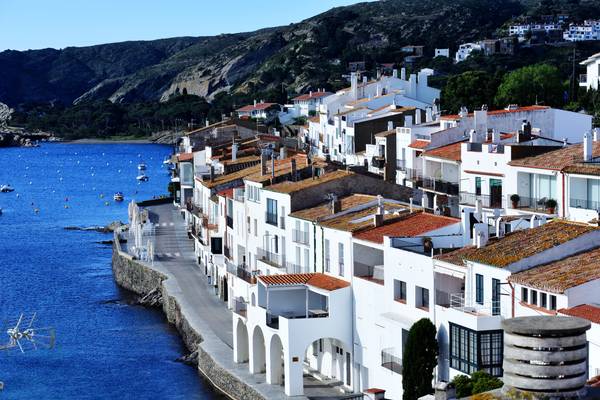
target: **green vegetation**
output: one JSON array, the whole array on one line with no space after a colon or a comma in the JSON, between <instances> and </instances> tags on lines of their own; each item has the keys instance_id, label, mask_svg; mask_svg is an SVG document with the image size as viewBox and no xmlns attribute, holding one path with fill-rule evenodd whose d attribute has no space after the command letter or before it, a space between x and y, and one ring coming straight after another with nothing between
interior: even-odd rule
<instances>
[{"instance_id":1,"label":"green vegetation","mask_svg":"<svg viewBox=\"0 0 600 400\"><path fill-rule=\"evenodd\" d=\"M506 104L515 103L527 105L534 104L542 104L557 107L564 105L563 94L565 91L558 68L545 64L538 64L524 67L509 73L504 78L498 89L495 100L497 104Z\"/></svg>"},{"instance_id":2,"label":"green vegetation","mask_svg":"<svg viewBox=\"0 0 600 400\"><path fill-rule=\"evenodd\" d=\"M476 371L471 376L465 375L459 375L454 378L452 382L455 385L457 398L463 398L496 389L502 387L503 384L501 380L491 375L484 371Z\"/></svg>"},{"instance_id":3,"label":"green vegetation","mask_svg":"<svg viewBox=\"0 0 600 400\"><path fill-rule=\"evenodd\" d=\"M438 344L436 337L436 329L432 322L427 318L423 318L413 324L409 332L403 353L403 375L402 380L404 400L412 400L433 392L432 386L433 374L433 370L437 366Z\"/></svg>"}]
</instances>

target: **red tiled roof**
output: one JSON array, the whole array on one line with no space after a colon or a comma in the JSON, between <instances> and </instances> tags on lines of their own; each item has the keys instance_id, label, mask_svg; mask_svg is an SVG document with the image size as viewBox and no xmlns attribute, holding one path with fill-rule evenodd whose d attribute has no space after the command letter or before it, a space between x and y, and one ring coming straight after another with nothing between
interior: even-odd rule
<instances>
[{"instance_id":1,"label":"red tiled roof","mask_svg":"<svg viewBox=\"0 0 600 400\"><path fill-rule=\"evenodd\" d=\"M372 394L378 394L385 393L385 390L377 388L368 388L370 389L366 389L364 392Z\"/></svg>"},{"instance_id":2,"label":"red tiled roof","mask_svg":"<svg viewBox=\"0 0 600 400\"><path fill-rule=\"evenodd\" d=\"M520 112L533 111L537 111L541 110L550 109L550 107L546 106L533 105L520 107L512 110L501 109L503 110L496 110L488 111L486 115L499 115ZM460 119L459 115L455 114L448 115L444 115L440 117L443 120L456 120ZM469 113L467 117L472 117L475 113Z\"/></svg>"},{"instance_id":3,"label":"red tiled roof","mask_svg":"<svg viewBox=\"0 0 600 400\"><path fill-rule=\"evenodd\" d=\"M277 275L259 276L258 279L266 285L270 286L301 285L307 285L330 291L332 291L350 286L350 283L346 281L321 273L307 273L305 274L289 274Z\"/></svg>"},{"instance_id":4,"label":"red tiled roof","mask_svg":"<svg viewBox=\"0 0 600 400\"><path fill-rule=\"evenodd\" d=\"M427 150L423 154L424 156L428 156L433 157L455 161L461 161L461 142L455 143L436 148L435 149Z\"/></svg>"},{"instance_id":5,"label":"red tiled roof","mask_svg":"<svg viewBox=\"0 0 600 400\"><path fill-rule=\"evenodd\" d=\"M217 195L221 196L232 199L233 197L234 188L228 188L230 189L225 189L218 192Z\"/></svg>"},{"instance_id":6,"label":"red tiled roof","mask_svg":"<svg viewBox=\"0 0 600 400\"><path fill-rule=\"evenodd\" d=\"M314 92L298 96L292 99L294 101L303 101L327 96L331 94L330 92L326 92L316 91L318 92Z\"/></svg>"},{"instance_id":7,"label":"red tiled roof","mask_svg":"<svg viewBox=\"0 0 600 400\"><path fill-rule=\"evenodd\" d=\"M429 141L417 139L410 144L409 147L419 149L423 149L431 143Z\"/></svg>"},{"instance_id":8,"label":"red tiled roof","mask_svg":"<svg viewBox=\"0 0 600 400\"><path fill-rule=\"evenodd\" d=\"M403 218L376 228L366 229L354 234L355 238L376 243L383 243L384 236L397 237L409 237L421 235L431 231L439 229L452 224L459 223L459 219L420 212L410 214Z\"/></svg>"},{"instance_id":9,"label":"red tiled roof","mask_svg":"<svg viewBox=\"0 0 600 400\"><path fill-rule=\"evenodd\" d=\"M571 165L583 162L583 143L577 144L551 151L538 155L511 161L508 165L515 166L553 170L561 170ZM592 142L592 157L600 157L600 142Z\"/></svg>"},{"instance_id":10,"label":"red tiled roof","mask_svg":"<svg viewBox=\"0 0 600 400\"><path fill-rule=\"evenodd\" d=\"M178 161L189 161L193 160L193 153L189 152L191 153L182 153L178 155Z\"/></svg>"},{"instance_id":11,"label":"red tiled roof","mask_svg":"<svg viewBox=\"0 0 600 400\"><path fill-rule=\"evenodd\" d=\"M236 110L238 112L249 112L257 110L264 110L271 107L272 106L277 105L277 103L257 103L256 105L252 104L253 105L247 105Z\"/></svg>"},{"instance_id":12,"label":"red tiled roof","mask_svg":"<svg viewBox=\"0 0 600 400\"><path fill-rule=\"evenodd\" d=\"M587 304L584 304L573 307L564 309L560 309L558 312L561 314L569 315L570 316L583 318L588 320L594 323L600 323L600 307L593 305Z\"/></svg>"}]
</instances>

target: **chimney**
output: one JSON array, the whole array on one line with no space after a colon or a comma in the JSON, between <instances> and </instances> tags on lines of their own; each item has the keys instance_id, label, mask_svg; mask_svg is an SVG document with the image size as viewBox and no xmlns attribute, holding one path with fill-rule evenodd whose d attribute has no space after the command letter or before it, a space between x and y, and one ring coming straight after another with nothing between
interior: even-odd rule
<instances>
[{"instance_id":1,"label":"chimney","mask_svg":"<svg viewBox=\"0 0 600 400\"><path fill-rule=\"evenodd\" d=\"M296 164L296 160L295 158L291 158L291 172L292 180L294 181L296 180L297 170Z\"/></svg>"},{"instance_id":2,"label":"chimney","mask_svg":"<svg viewBox=\"0 0 600 400\"><path fill-rule=\"evenodd\" d=\"M341 203L339 199L336 194L331 194L330 199L331 197L331 205L330 203L331 214L336 214L340 212L341 210Z\"/></svg>"},{"instance_id":3,"label":"chimney","mask_svg":"<svg viewBox=\"0 0 600 400\"><path fill-rule=\"evenodd\" d=\"M432 122L433 120L433 116L432 109L431 107L427 107L426 110L426 122Z\"/></svg>"},{"instance_id":4,"label":"chimney","mask_svg":"<svg viewBox=\"0 0 600 400\"><path fill-rule=\"evenodd\" d=\"M392 121L388 121L387 124L387 130L390 131L394 130L394 122Z\"/></svg>"},{"instance_id":5,"label":"chimney","mask_svg":"<svg viewBox=\"0 0 600 400\"><path fill-rule=\"evenodd\" d=\"M273 153L271 156L271 179L274 179L275 177L275 158Z\"/></svg>"},{"instance_id":6,"label":"chimney","mask_svg":"<svg viewBox=\"0 0 600 400\"><path fill-rule=\"evenodd\" d=\"M381 71L378 67L377 72L377 80L380 80L381 78Z\"/></svg>"},{"instance_id":7,"label":"chimney","mask_svg":"<svg viewBox=\"0 0 600 400\"><path fill-rule=\"evenodd\" d=\"M531 137L532 130L531 123L525 120L523 120L522 126L522 130L526 140L529 140Z\"/></svg>"},{"instance_id":8,"label":"chimney","mask_svg":"<svg viewBox=\"0 0 600 400\"><path fill-rule=\"evenodd\" d=\"M309 91L309 97L312 97L313 93L312 91L313 90Z\"/></svg>"},{"instance_id":9,"label":"chimney","mask_svg":"<svg viewBox=\"0 0 600 400\"><path fill-rule=\"evenodd\" d=\"M593 141L596 142L598 141L600 134L600 128L594 128L593 131Z\"/></svg>"},{"instance_id":10,"label":"chimney","mask_svg":"<svg viewBox=\"0 0 600 400\"><path fill-rule=\"evenodd\" d=\"M406 80L406 68L402 67L404 68L401 68L401 72L400 79L404 81Z\"/></svg>"},{"instance_id":11,"label":"chimney","mask_svg":"<svg viewBox=\"0 0 600 400\"><path fill-rule=\"evenodd\" d=\"M238 145L239 144L234 141L232 145L232 147L231 160L233 161L237 160Z\"/></svg>"},{"instance_id":12,"label":"chimney","mask_svg":"<svg viewBox=\"0 0 600 400\"><path fill-rule=\"evenodd\" d=\"M463 105L460 109L459 114L458 114L460 118L463 118L468 116L468 108L464 106Z\"/></svg>"},{"instance_id":13,"label":"chimney","mask_svg":"<svg viewBox=\"0 0 600 400\"><path fill-rule=\"evenodd\" d=\"M421 110L417 108L415 111L415 125L417 125L421 124Z\"/></svg>"},{"instance_id":14,"label":"chimney","mask_svg":"<svg viewBox=\"0 0 600 400\"><path fill-rule=\"evenodd\" d=\"M356 73L357 72L352 72L351 75L351 90L353 99L356 100L358 99L358 77Z\"/></svg>"},{"instance_id":15,"label":"chimney","mask_svg":"<svg viewBox=\"0 0 600 400\"><path fill-rule=\"evenodd\" d=\"M284 146L283 145L280 149L280 159L282 160L286 158L287 158L287 148Z\"/></svg>"},{"instance_id":16,"label":"chimney","mask_svg":"<svg viewBox=\"0 0 600 400\"><path fill-rule=\"evenodd\" d=\"M404 119L404 126L407 127L411 127L413 125L413 121L412 116L408 115L406 115Z\"/></svg>"},{"instance_id":17,"label":"chimney","mask_svg":"<svg viewBox=\"0 0 600 400\"><path fill-rule=\"evenodd\" d=\"M409 199L409 210L411 214L413 211L413 199L411 196Z\"/></svg>"},{"instance_id":18,"label":"chimney","mask_svg":"<svg viewBox=\"0 0 600 400\"><path fill-rule=\"evenodd\" d=\"M488 130L487 123L487 110L483 109L481 110L475 110L474 113L474 127L477 132L485 134ZM467 109L464 116L466 117L468 115L468 111Z\"/></svg>"},{"instance_id":19,"label":"chimney","mask_svg":"<svg viewBox=\"0 0 600 400\"><path fill-rule=\"evenodd\" d=\"M583 137L583 158L584 162L588 162L592 160L592 153L593 143L591 139L590 134L586 132Z\"/></svg>"},{"instance_id":20,"label":"chimney","mask_svg":"<svg viewBox=\"0 0 600 400\"><path fill-rule=\"evenodd\" d=\"M471 129L469 133L469 143L477 143L477 135L475 130L473 129Z\"/></svg>"},{"instance_id":21,"label":"chimney","mask_svg":"<svg viewBox=\"0 0 600 400\"><path fill-rule=\"evenodd\" d=\"M532 215L530 221L530 228L532 229L538 226L536 216L534 215Z\"/></svg>"},{"instance_id":22,"label":"chimney","mask_svg":"<svg viewBox=\"0 0 600 400\"><path fill-rule=\"evenodd\" d=\"M567 138L563 138L563 147L567 147L568 145L568 140Z\"/></svg>"},{"instance_id":23,"label":"chimney","mask_svg":"<svg viewBox=\"0 0 600 400\"><path fill-rule=\"evenodd\" d=\"M381 87L380 83L377 83L376 88L376 95L377 97L381 96Z\"/></svg>"},{"instance_id":24,"label":"chimney","mask_svg":"<svg viewBox=\"0 0 600 400\"><path fill-rule=\"evenodd\" d=\"M210 182L213 182L214 180L214 166L212 165L210 165Z\"/></svg>"},{"instance_id":25,"label":"chimney","mask_svg":"<svg viewBox=\"0 0 600 400\"><path fill-rule=\"evenodd\" d=\"M362 83L365 84L368 82L368 79L366 75L362 77Z\"/></svg>"},{"instance_id":26,"label":"chimney","mask_svg":"<svg viewBox=\"0 0 600 400\"><path fill-rule=\"evenodd\" d=\"M497 238L501 238L505 236L505 227L506 223L500 218L498 218L496 224L496 236Z\"/></svg>"},{"instance_id":27,"label":"chimney","mask_svg":"<svg viewBox=\"0 0 600 400\"><path fill-rule=\"evenodd\" d=\"M210 124L209 119L208 121L208 117L205 122L205 126L208 127Z\"/></svg>"},{"instance_id":28,"label":"chimney","mask_svg":"<svg viewBox=\"0 0 600 400\"><path fill-rule=\"evenodd\" d=\"M261 151L261 156L260 160L261 164L261 176L265 176L267 172L267 156L264 150Z\"/></svg>"},{"instance_id":29,"label":"chimney","mask_svg":"<svg viewBox=\"0 0 600 400\"><path fill-rule=\"evenodd\" d=\"M392 77L394 78L398 78L398 71L397 69L393 69L392 72Z\"/></svg>"},{"instance_id":30,"label":"chimney","mask_svg":"<svg viewBox=\"0 0 600 400\"><path fill-rule=\"evenodd\" d=\"M488 241L488 225L484 223L476 223L473 227L473 235L474 245L478 248L485 247Z\"/></svg>"},{"instance_id":31,"label":"chimney","mask_svg":"<svg viewBox=\"0 0 600 400\"><path fill-rule=\"evenodd\" d=\"M256 107L257 103L256 99L254 99L254 107Z\"/></svg>"},{"instance_id":32,"label":"chimney","mask_svg":"<svg viewBox=\"0 0 600 400\"><path fill-rule=\"evenodd\" d=\"M384 211L383 198L380 194L377 197L377 208L376 212L373 217L374 227L378 227L383 225L384 219Z\"/></svg>"},{"instance_id":33,"label":"chimney","mask_svg":"<svg viewBox=\"0 0 600 400\"><path fill-rule=\"evenodd\" d=\"M501 139L500 132L496 129L492 129L491 135L492 139L492 143L496 144L500 143Z\"/></svg>"},{"instance_id":34,"label":"chimney","mask_svg":"<svg viewBox=\"0 0 600 400\"><path fill-rule=\"evenodd\" d=\"M407 95L407 97L412 98L416 98L417 96L417 79L416 74L410 74L409 81L409 87Z\"/></svg>"}]
</instances>

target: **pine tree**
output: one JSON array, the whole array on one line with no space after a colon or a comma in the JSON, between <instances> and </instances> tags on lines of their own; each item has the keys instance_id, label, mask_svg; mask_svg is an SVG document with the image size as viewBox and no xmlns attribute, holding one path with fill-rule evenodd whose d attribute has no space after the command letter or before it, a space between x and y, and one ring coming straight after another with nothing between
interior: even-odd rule
<instances>
[{"instance_id":1,"label":"pine tree","mask_svg":"<svg viewBox=\"0 0 600 400\"><path fill-rule=\"evenodd\" d=\"M403 371L402 375L403 393L403 400L415 400L427 394L433 393L432 383L433 377L433 370L437 364L438 344L436 337L436 329L432 322L427 318L423 318L415 323L411 328L403 351Z\"/></svg>"}]
</instances>

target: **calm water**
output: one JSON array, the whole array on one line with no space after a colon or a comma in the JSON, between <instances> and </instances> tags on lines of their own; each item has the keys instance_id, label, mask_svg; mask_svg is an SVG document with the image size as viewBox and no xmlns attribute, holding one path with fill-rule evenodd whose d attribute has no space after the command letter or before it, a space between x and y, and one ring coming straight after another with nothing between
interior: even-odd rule
<instances>
[{"instance_id":1,"label":"calm water","mask_svg":"<svg viewBox=\"0 0 600 400\"><path fill-rule=\"evenodd\" d=\"M48 144L36 149L13 148L0 150L0 184L10 183L17 191L11 193L0 193L0 206L3 210L0 220L0 321L15 319L21 312L30 313L37 312L40 320L38 326L53 326L56 330L56 347L52 350L29 351L23 354L17 351L0 351L0 381L4 381L5 389L0 395L1 399L207 399L215 397L211 390L198 376L195 368L173 361L185 352L176 331L168 325L159 311L126 304L127 293L121 291L113 282L110 263L111 247L96 243L112 236L100 233L63 230L67 226L104 225L110 221L127 219L127 201L146 199L166 192L168 177L162 161L169 152L169 147L159 145L91 144ZM139 160L147 162L150 182L140 184L135 180ZM111 197L117 190L125 193L126 201L120 204L114 202ZM3 329L0 333L0 346L8 340Z\"/></svg>"}]
</instances>

